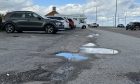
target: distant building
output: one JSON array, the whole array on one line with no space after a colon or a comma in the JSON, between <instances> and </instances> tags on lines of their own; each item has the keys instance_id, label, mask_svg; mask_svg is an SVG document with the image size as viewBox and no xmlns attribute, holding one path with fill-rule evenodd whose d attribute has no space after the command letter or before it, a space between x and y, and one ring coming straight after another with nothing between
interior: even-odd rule
<instances>
[{"instance_id":1,"label":"distant building","mask_svg":"<svg viewBox=\"0 0 140 84\"><path fill-rule=\"evenodd\" d=\"M54 7L51 9L53 10L44 16L55 16L56 14L60 14L56 11L56 7Z\"/></svg>"}]
</instances>

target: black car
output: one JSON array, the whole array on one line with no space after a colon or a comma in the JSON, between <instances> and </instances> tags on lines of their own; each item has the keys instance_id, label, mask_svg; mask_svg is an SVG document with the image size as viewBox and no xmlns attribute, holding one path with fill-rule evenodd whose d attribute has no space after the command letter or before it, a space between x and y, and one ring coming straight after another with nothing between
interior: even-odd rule
<instances>
[{"instance_id":1,"label":"black car","mask_svg":"<svg viewBox=\"0 0 140 84\"><path fill-rule=\"evenodd\" d=\"M64 27L63 23L55 20L46 19L35 13L31 11L13 11L15 12L10 12L6 14L3 20L2 27L7 33L12 33L16 31L18 32L27 31L44 31L49 34L51 34L58 33L56 32L60 29L64 29Z\"/></svg>"},{"instance_id":2,"label":"black car","mask_svg":"<svg viewBox=\"0 0 140 84\"><path fill-rule=\"evenodd\" d=\"M131 22L127 24L126 29L126 30L130 30L128 29L133 30L140 29L140 22Z\"/></svg>"},{"instance_id":3,"label":"black car","mask_svg":"<svg viewBox=\"0 0 140 84\"><path fill-rule=\"evenodd\" d=\"M118 24L117 27L120 28L124 28L126 27L122 24Z\"/></svg>"}]
</instances>

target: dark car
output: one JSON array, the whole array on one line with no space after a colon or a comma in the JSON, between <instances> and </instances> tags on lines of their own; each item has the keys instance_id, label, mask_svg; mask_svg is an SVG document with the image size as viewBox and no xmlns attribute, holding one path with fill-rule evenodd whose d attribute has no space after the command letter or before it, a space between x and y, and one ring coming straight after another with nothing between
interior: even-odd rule
<instances>
[{"instance_id":1,"label":"dark car","mask_svg":"<svg viewBox=\"0 0 140 84\"><path fill-rule=\"evenodd\" d=\"M118 24L117 27L120 28L124 28L126 27L122 24Z\"/></svg>"},{"instance_id":2,"label":"dark car","mask_svg":"<svg viewBox=\"0 0 140 84\"><path fill-rule=\"evenodd\" d=\"M15 12L10 12L6 14L3 20L3 23L2 28L8 33L13 33L15 31L19 32L26 31L44 31L49 34L52 34L57 33L58 30L62 28L63 30L64 26L63 23L55 20L46 19L35 13L31 11L13 11Z\"/></svg>"},{"instance_id":3,"label":"dark car","mask_svg":"<svg viewBox=\"0 0 140 84\"><path fill-rule=\"evenodd\" d=\"M127 24L126 29L126 30L130 30L128 29L133 30L140 29L140 22L131 22Z\"/></svg>"}]
</instances>

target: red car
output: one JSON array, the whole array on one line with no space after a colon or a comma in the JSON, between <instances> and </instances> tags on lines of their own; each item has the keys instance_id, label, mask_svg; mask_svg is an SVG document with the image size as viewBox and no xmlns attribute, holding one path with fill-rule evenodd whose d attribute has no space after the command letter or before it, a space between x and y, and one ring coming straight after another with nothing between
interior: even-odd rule
<instances>
[{"instance_id":1,"label":"red car","mask_svg":"<svg viewBox=\"0 0 140 84\"><path fill-rule=\"evenodd\" d=\"M74 21L72 19L68 18L70 28L72 29L75 28L74 23Z\"/></svg>"}]
</instances>

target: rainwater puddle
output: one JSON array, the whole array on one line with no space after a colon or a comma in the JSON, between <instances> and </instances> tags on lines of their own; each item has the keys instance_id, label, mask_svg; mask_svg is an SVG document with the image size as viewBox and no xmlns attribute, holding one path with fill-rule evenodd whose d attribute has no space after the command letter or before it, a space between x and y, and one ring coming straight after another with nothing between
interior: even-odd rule
<instances>
[{"instance_id":1,"label":"rainwater puddle","mask_svg":"<svg viewBox=\"0 0 140 84\"><path fill-rule=\"evenodd\" d=\"M82 46L85 47L95 47L96 45L97 44L89 43Z\"/></svg>"},{"instance_id":2,"label":"rainwater puddle","mask_svg":"<svg viewBox=\"0 0 140 84\"><path fill-rule=\"evenodd\" d=\"M61 53L57 53L56 56L63 57L69 60L74 61L78 61L87 60L88 58L78 54L66 52L59 52Z\"/></svg>"},{"instance_id":3,"label":"rainwater puddle","mask_svg":"<svg viewBox=\"0 0 140 84\"><path fill-rule=\"evenodd\" d=\"M80 52L92 54L117 54L120 53L116 50L103 48L80 48Z\"/></svg>"}]
</instances>

